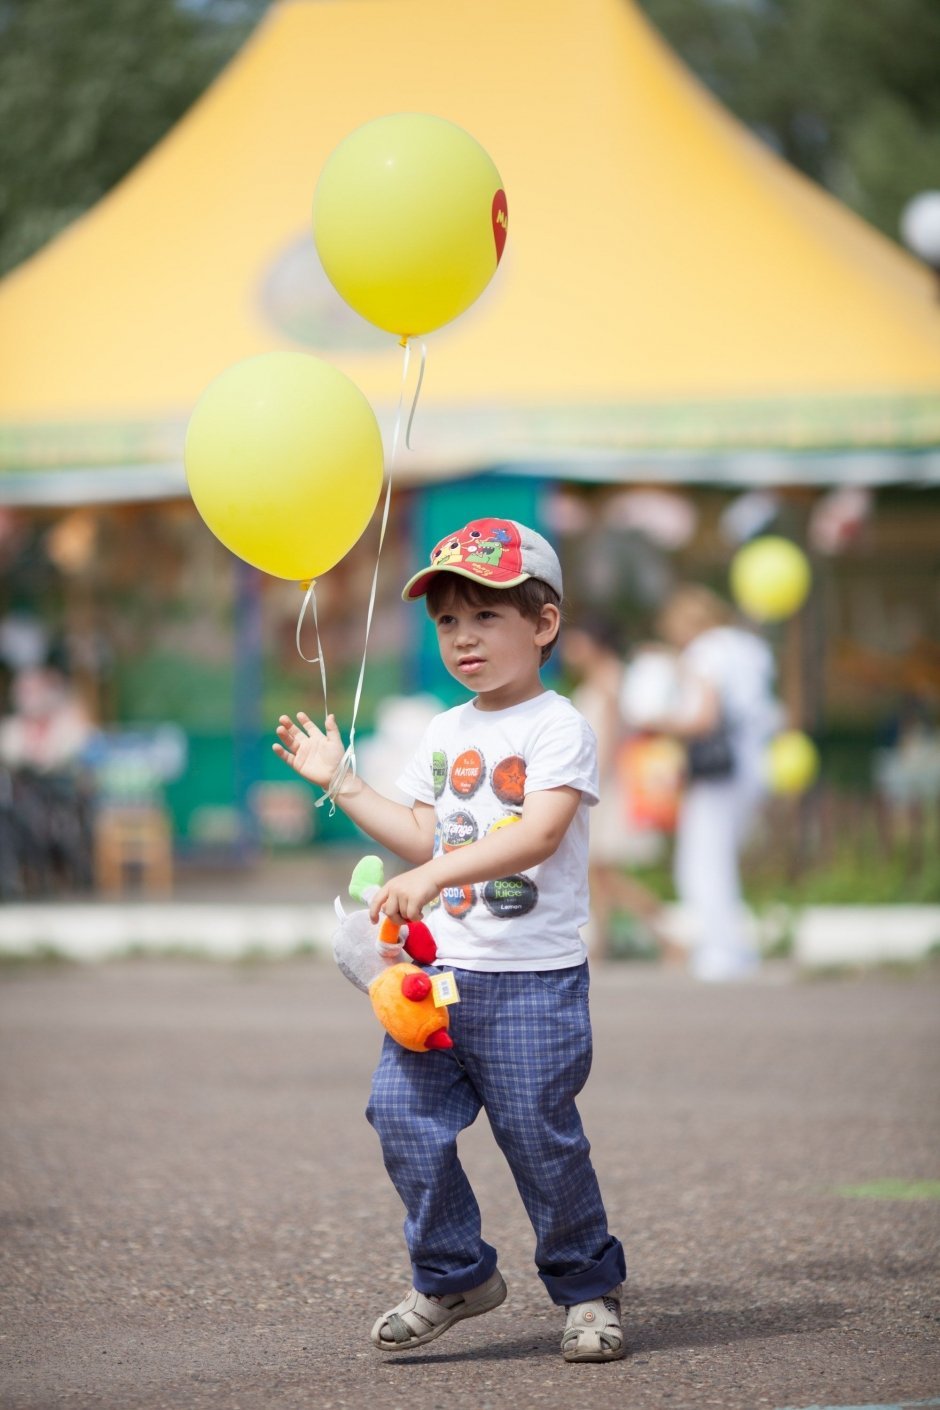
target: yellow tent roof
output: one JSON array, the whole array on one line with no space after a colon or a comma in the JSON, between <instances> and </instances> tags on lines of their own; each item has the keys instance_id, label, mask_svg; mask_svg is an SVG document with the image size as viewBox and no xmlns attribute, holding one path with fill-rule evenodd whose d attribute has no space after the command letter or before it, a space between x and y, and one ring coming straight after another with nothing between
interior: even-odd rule
<instances>
[{"instance_id":1,"label":"yellow tent roof","mask_svg":"<svg viewBox=\"0 0 940 1410\"><path fill-rule=\"evenodd\" d=\"M497 162L509 199L509 237L500 270L478 305L430 339L428 369L406 472L548 462L610 476L709 474L719 464L739 479L838 477L846 452L865 449L870 478L910 476L938 463L925 449L940 444L940 320L929 272L765 150L684 70L628 0L279 0L235 60L173 131L96 207L0 284L0 497L29 496L37 469L55 470L48 493L93 494L114 479L147 495L182 487L181 446L188 413L207 382L231 362L264 349L305 345L350 373L387 422L399 391L399 349L342 304L320 270L308 224L313 191L325 158L350 130L374 116L407 109L437 113L469 129Z\"/></svg>"}]
</instances>

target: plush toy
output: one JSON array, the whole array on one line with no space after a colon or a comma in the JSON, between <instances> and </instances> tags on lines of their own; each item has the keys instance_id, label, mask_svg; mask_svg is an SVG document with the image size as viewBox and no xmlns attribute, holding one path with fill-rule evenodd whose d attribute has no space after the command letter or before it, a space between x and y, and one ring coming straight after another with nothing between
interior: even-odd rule
<instances>
[{"instance_id":1,"label":"plush toy","mask_svg":"<svg viewBox=\"0 0 940 1410\"><path fill-rule=\"evenodd\" d=\"M376 1016L391 1036L403 1046L414 1051L451 1048L447 1007L438 1007L433 1000L431 980L417 965L404 961L405 954L420 964L432 964L436 956L436 945L429 929L420 921L400 923L382 915L377 927L366 909L346 914L339 896L334 903L341 924L333 938L333 954L342 973L370 997ZM367 905L384 880L382 859L369 855L356 865L348 888L351 898Z\"/></svg>"}]
</instances>

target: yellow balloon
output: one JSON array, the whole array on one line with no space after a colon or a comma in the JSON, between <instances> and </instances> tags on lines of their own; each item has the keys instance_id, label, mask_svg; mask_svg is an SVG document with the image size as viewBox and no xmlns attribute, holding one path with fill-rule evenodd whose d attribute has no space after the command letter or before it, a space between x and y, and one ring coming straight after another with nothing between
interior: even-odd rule
<instances>
[{"instance_id":1,"label":"yellow balloon","mask_svg":"<svg viewBox=\"0 0 940 1410\"><path fill-rule=\"evenodd\" d=\"M811 582L810 565L805 555L792 541L776 536L764 536L740 548L733 558L730 567L730 580L732 592L739 606L752 618L763 621L779 620L790 616L801 607L807 596Z\"/></svg>"},{"instance_id":2,"label":"yellow balloon","mask_svg":"<svg viewBox=\"0 0 940 1410\"><path fill-rule=\"evenodd\" d=\"M767 748L765 761L768 783L774 792L791 795L802 793L814 782L819 770L819 756L815 745L807 735L797 730L783 731L773 738Z\"/></svg>"},{"instance_id":3,"label":"yellow balloon","mask_svg":"<svg viewBox=\"0 0 940 1410\"><path fill-rule=\"evenodd\" d=\"M214 534L236 555L273 576L301 581L317 577L338 562L360 537L371 517L381 489L384 463L381 433L369 403L355 384L330 364L307 354L283 351L262 354L231 365L205 389L192 414L186 436L184 459L189 486L196 508Z\"/></svg>"},{"instance_id":4,"label":"yellow balloon","mask_svg":"<svg viewBox=\"0 0 940 1410\"><path fill-rule=\"evenodd\" d=\"M375 119L351 132L328 157L314 193L313 236L326 274L342 297L367 320L402 337L427 333L458 317L483 291L496 271L509 227L506 200L499 173L486 151L465 130L435 115L401 113Z\"/></svg>"}]
</instances>

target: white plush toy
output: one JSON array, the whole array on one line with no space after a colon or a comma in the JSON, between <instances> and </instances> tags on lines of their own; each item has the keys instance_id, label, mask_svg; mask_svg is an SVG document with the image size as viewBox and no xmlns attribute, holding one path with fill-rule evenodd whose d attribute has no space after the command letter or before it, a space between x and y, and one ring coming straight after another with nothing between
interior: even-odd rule
<instances>
[{"instance_id":1,"label":"white plush toy","mask_svg":"<svg viewBox=\"0 0 940 1410\"><path fill-rule=\"evenodd\" d=\"M337 965L350 982L369 996L378 1019L395 1040L413 1051L452 1048L447 1009L434 1003L431 980L418 965L431 965L436 957L436 944L425 923L417 921L400 924L383 915L377 927L366 909L347 914L338 896L334 904L341 924L333 937L333 950ZM382 859L368 855L357 864L350 881L349 896L367 905L384 880ZM406 956L419 963L406 963Z\"/></svg>"}]
</instances>

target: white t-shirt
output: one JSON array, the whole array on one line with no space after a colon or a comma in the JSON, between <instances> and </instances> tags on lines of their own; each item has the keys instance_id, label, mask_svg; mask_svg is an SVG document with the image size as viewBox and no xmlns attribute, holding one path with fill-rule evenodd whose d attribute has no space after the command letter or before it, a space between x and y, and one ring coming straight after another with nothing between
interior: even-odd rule
<instances>
[{"instance_id":1,"label":"white t-shirt","mask_svg":"<svg viewBox=\"0 0 940 1410\"><path fill-rule=\"evenodd\" d=\"M581 804L556 852L544 862L519 875L443 890L440 904L426 917L438 947L437 963L481 971L515 971L566 968L583 963L587 951L578 931L588 920L588 808L598 800L596 742L590 727L568 700L551 690L502 711L480 711L472 701L440 714L429 725L414 758L397 783L404 793L418 801L436 806L435 856L518 820L527 793L566 786L581 790Z\"/></svg>"},{"instance_id":2,"label":"white t-shirt","mask_svg":"<svg viewBox=\"0 0 940 1410\"><path fill-rule=\"evenodd\" d=\"M773 692L775 669L774 658L767 644L754 633L734 627L717 627L701 633L682 653L682 663L691 673L708 681L718 694L741 775L748 780L761 778L763 754L770 735L779 727L781 712Z\"/></svg>"}]
</instances>

